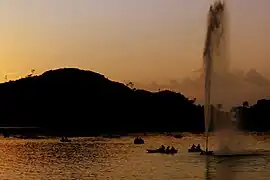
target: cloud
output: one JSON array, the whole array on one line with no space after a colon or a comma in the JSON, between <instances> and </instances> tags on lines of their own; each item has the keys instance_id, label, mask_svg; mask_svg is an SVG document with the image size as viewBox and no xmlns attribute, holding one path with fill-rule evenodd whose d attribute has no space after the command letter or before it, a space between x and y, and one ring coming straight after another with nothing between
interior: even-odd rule
<instances>
[{"instance_id":1,"label":"cloud","mask_svg":"<svg viewBox=\"0 0 270 180\"><path fill-rule=\"evenodd\" d=\"M217 96L222 96L223 101L225 98L225 103L232 106L238 104L242 104L242 102L246 100L250 102L251 104L255 103L259 99L266 98L270 97L270 81L265 77L254 69L252 69L246 72L239 70L235 70L226 77L216 85ZM204 102L204 77L201 72L197 77L192 79L188 77L181 81L174 80L170 80L167 84L162 84L154 83L146 85L134 83L137 88L143 88L149 90L168 89L173 90L179 92L183 94L187 97L196 97L199 104ZM226 85L224 88L224 83Z\"/></svg>"}]
</instances>

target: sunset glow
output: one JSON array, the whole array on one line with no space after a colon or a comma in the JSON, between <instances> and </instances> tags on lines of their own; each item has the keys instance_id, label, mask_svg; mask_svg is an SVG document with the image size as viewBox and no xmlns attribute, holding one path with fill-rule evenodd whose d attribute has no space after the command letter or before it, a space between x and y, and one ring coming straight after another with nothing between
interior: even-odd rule
<instances>
[{"instance_id":1,"label":"sunset glow","mask_svg":"<svg viewBox=\"0 0 270 180\"><path fill-rule=\"evenodd\" d=\"M26 0L22 2L18 0L2 0L0 8L1 32L0 53L0 82L4 81L4 77L7 73L10 79L16 79L29 73L32 68L36 69L38 74L47 70L62 67L78 67L99 72L116 80L131 80L143 82L179 79L191 75L192 71L202 66L202 54L206 28L206 13L212 0L199 1L189 0L146 0L142 1L120 0L109 1L105 0L48 0L44 1ZM270 40L268 35L269 27L267 12L269 11L270 4L269 0L260 0L260 4L251 0L238 0L228 4L231 22L231 56L235 67L248 69L252 67L264 72L270 67L267 63L270 57L267 48L270 44Z\"/></svg>"}]
</instances>

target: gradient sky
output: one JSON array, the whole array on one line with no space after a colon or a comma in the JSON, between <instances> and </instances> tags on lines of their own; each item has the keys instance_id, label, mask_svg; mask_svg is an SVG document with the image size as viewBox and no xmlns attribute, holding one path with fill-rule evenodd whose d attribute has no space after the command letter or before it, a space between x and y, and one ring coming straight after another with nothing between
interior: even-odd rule
<instances>
[{"instance_id":1,"label":"gradient sky","mask_svg":"<svg viewBox=\"0 0 270 180\"><path fill-rule=\"evenodd\" d=\"M191 74L193 70L202 67L202 56L206 27L206 17L209 6L213 0L22 0L0 0L0 26L1 30L0 39L0 83L4 80L5 73L11 79L25 76L32 69L36 69L37 73L41 73L47 70L62 67L78 67L99 72L115 80L154 81L160 81L166 79L178 79ZM270 29L269 19L270 5L270 0L227 0L230 19L231 60L234 68L240 67L244 69L253 67L260 71L266 72L270 67L270 38L268 33Z\"/></svg>"}]
</instances>

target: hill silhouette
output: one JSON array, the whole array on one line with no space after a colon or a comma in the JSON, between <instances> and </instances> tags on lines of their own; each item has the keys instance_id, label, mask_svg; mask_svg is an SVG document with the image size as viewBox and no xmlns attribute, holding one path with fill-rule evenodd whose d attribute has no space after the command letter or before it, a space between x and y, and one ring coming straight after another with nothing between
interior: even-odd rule
<instances>
[{"instance_id":1,"label":"hill silhouette","mask_svg":"<svg viewBox=\"0 0 270 180\"><path fill-rule=\"evenodd\" d=\"M172 132L176 131L181 132L204 132L204 113L203 106L195 104L195 100L190 100L181 94L168 90L153 92L140 89L131 88L124 84L110 80L103 75L91 71L87 71L73 68L63 68L65 69L50 70L38 76L28 76L21 79L0 84L0 94L1 102L0 106L1 126L18 126L22 127L31 126L40 127L44 133L59 135L94 135L112 133L155 132ZM249 107L248 102L244 102L242 106L237 107L241 123L239 123L241 129L251 131L266 131L270 130L270 124L268 120L270 116L270 100L262 99L255 104Z\"/></svg>"},{"instance_id":2,"label":"hill silhouette","mask_svg":"<svg viewBox=\"0 0 270 180\"><path fill-rule=\"evenodd\" d=\"M203 118L203 111L201 106L197 106L192 102L181 94L167 90L158 92L151 92L143 90L132 89L121 83L112 81L108 79L103 75L91 71L87 71L73 68L66 68L62 69L52 70L46 72L39 76L30 76L21 79L0 84L0 90L1 102L0 106L1 122L2 126L35 126L58 131L61 129L70 132L76 132L93 133L139 132L152 131L186 131L197 132L202 130L204 125Z\"/></svg>"}]
</instances>

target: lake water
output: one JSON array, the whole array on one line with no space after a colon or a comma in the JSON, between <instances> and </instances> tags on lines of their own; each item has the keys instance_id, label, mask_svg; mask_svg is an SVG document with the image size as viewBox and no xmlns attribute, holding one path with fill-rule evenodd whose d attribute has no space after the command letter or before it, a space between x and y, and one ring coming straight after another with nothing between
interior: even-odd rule
<instances>
[{"instance_id":1,"label":"lake water","mask_svg":"<svg viewBox=\"0 0 270 180\"><path fill-rule=\"evenodd\" d=\"M195 136L189 136L182 139L178 139L167 136L146 136L144 145L133 145L133 137L125 137L117 139L95 138L72 138L72 143L60 143L58 139L31 140L15 139L0 139L0 180L37 180L41 179L48 180L72 179L111 180L153 180L198 180L202 179L209 180L215 179L220 180L249 180L247 179L257 180L270 179L270 155L248 157L218 158L202 156L186 152L191 143L204 143L203 137ZM144 151L148 148L158 148L161 144L168 145L172 145L178 149L179 153L175 155L148 154ZM270 141L266 140L262 141L255 140L251 136L247 136L245 141L249 148L266 149L270 149ZM210 140L212 148L215 148L215 139Z\"/></svg>"}]
</instances>

